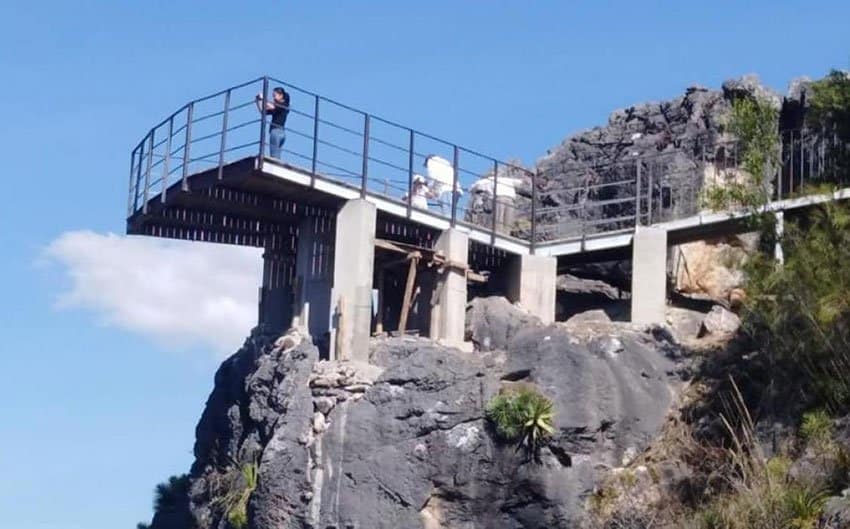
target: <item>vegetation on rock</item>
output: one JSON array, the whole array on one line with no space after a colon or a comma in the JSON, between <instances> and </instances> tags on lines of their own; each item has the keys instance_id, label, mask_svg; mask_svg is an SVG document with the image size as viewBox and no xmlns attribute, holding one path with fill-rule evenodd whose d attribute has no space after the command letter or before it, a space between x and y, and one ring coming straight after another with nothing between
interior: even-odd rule
<instances>
[{"instance_id":1,"label":"vegetation on rock","mask_svg":"<svg viewBox=\"0 0 850 529\"><path fill-rule=\"evenodd\" d=\"M546 438L552 435L554 431L552 420L554 414L552 401L536 390L528 387L523 387L516 390L503 391L491 399L486 408L486 416L493 425L498 436L504 441L517 443L517 449L525 448L530 457L539 462L539 449Z\"/></svg>"},{"instance_id":2,"label":"vegetation on rock","mask_svg":"<svg viewBox=\"0 0 850 529\"><path fill-rule=\"evenodd\" d=\"M246 463L237 471L233 472L230 490L223 500L227 521L233 529L245 529L248 525L248 503L252 494L257 487L258 479L258 465L255 463Z\"/></svg>"}]
</instances>

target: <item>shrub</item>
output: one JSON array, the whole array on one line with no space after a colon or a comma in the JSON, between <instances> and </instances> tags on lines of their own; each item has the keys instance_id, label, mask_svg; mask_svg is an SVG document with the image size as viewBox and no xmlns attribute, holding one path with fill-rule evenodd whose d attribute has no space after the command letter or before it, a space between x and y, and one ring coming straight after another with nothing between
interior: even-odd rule
<instances>
[{"instance_id":1,"label":"shrub","mask_svg":"<svg viewBox=\"0 0 850 529\"><path fill-rule=\"evenodd\" d=\"M700 198L701 206L714 210L724 210L733 207L752 208L765 203L768 199L767 180L778 166L779 158L778 113L770 101L753 97L745 97L734 101L727 129L737 137L740 159L740 168L744 170L746 179L742 182L732 182L709 186L703 189Z\"/></svg>"},{"instance_id":2,"label":"shrub","mask_svg":"<svg viewBox=\"0 0 850 529\"><path fill-rule=\"evenodd\" d=\"M786 223L782 244L786 258L783 266L778 266L770 255L757 255L749 259L746 269L748 294L743 313L743 329L764 352L777 387L783 387L782 395L793 399L802 394L804 407L826 407L837 413L844 411L850 406L850 295L850 266L850 206L837 204L827 204L812 210L806 219Z\"/></svg>"},{"instance_id":3,"label":"shrub","mask_svg":"<svg viewBox=\"0 0 850 529\"><path fill-rule=\"evenodd\" d=\"M498 436L506 442L516 442L518 449L525 448L530 456L539 461L538 454L542 442L554 433L552 418L554 413L552 401L535 390L528 388L523 388L518 390L502 392L491 399L486 409L486 416L493 425Z\"/></svg>"},{"instance_id":4,"label":"shrub","mask_svg":"<svg viewBox=\"0 0 850 529\"><path fill-rule=\"evenodd\" d=\"M242 466L240 471L233 473L230 491L224 498L225 512L227 520L233 529L243 529L247 527L248 523L248 516L247 507L251 496L257 486L258 480L258 467L256 463L249 463Z\"/></svg>"},{"instance_id":5,"label":"shrub","mask_svg":"<svg viewBox=\"0 0 850 529\"><path fill-rule=\"evenodd\" d=\"M828 414L823 410L815 410L817 411L808 412L803 415L802 422L800 428L800 435L806 442L818 445L823 445L832 441L832 420Z\"/></svg>"},{"instance_id":6,"label":"shrub","mask_svg":"<svg viewBox=\"0 0 850 529\"><path fill-rule=\"evenodd\" d=\"M155 489L154 496L154 511L158 513L175 512L184 505L188 496L189 488L189 476L185 474L178 476L171 476L168 481L158 484Z\"/></svg>"}]
</instances>

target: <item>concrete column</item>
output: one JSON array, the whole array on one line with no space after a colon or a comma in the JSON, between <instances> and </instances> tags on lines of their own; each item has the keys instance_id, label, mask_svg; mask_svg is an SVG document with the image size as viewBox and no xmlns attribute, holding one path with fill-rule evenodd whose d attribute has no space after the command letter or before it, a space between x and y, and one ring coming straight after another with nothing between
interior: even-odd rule
<instances>
[{"instance_id":1,"label":"concrete column","mask_svg":"<svg viewBox=\"0 0 850 529\"><path fill-rule=\"evenodd\" d=\"M467 234L455 229L448 229L441 234L434 246L435 250L442 252L446 259L451 263L460 266L448 266L437 277L434 288L432 303L430 333L431 338L447 345L459 346L464 342L465 326L465 315L467 299L467 282L465 269L459 267L468 267L468 254L469 244Z\"/></svg>"},{"instance_id":2,"label":"concrete column","mask_svg":"<svg viewBox=\"0 0 850 529\"><path fill-rule=\"evenodd\" d=\"M346 359L368 361L372 314L372 298L376 221L376 209L374 204L362 199L355 199L347 202L338 212L336 221L332 302L333 312L333 338L331 342L331 359Z\"/></svg>"},{"instance_id":3,"label":"concrete column","mask_svg":"<svg viewBox=\"0 0 850 529\"><path fill-rule=\"evenodd\" d=\"M784 264L784 254L781 242L784 235L784 211L777 211L775 214L775 233L776 239L774 251L775 260L780 265Z\"/></svg>"},{"instance_id":4,"label":"concrete column","mask_svg":"<svg viewBox=\"0 0 850 529\"><path fill-rule=\"evenodd\" d=\"M557 258L548 256L526 255L519 255L510 264L507 293L510 302L519 303L522 308L541 319L545 325L555 321L556 290L557 272Z\"/></svg>"},{"instance_id":5,"label":"concrete column","mask_svg":"<svg viewBox=\"0 0 850 529\"><path fill-rule=\"evenodd\" d=\"M666 297L667 233L664 229L649 227L637 226L633 237L631 321L638 324L663 324L666 320Z\"/></svg>"},{"instance_id":6,"label":"concrete column","mask_svg":"<svg viewBox=\"0 0 850 529\"><path fill-rule=\"evenodd\" d=\"M291 279L293 275L294 257L291 251L291 233L281 232L268 237L265 243L265 249L263 255L263 270L262 285L259 292L259 323L272 331L282 332L288 329L293 313L293 292Z\"/></svg>"},{"instance_id":7,"label":"concrete column","mask_svg":"<svg viewBox=\"0 0 850 529\"><path fill-rule=\"evenodd\" d=\"M319 345L321 350L327 353L330 328L331 286L333 275L334 219L326 216L314 216L303 219L299 224L298 229L297 250L295 262L294 308L291 326L298 328L309 333L315 344Z\"/></svg>"}]
</instances>

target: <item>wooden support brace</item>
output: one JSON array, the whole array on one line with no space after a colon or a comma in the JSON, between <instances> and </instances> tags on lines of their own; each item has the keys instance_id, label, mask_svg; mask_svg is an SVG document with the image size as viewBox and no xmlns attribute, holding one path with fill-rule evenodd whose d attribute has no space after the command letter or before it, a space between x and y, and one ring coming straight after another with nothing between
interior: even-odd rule
<instances>
[{"instance_id":1,"label":"wooden support brace","mask_svg":"<svg viewBox=\"0 0 850 529\"><path fill-rule=\"evenodd\" d=\"M403 334L405 332L407 323L416 276L418 264L422 255L415 251L410 258L410 262L402 305L399 323L399 332Z\"/></svg>"}]
</instances>

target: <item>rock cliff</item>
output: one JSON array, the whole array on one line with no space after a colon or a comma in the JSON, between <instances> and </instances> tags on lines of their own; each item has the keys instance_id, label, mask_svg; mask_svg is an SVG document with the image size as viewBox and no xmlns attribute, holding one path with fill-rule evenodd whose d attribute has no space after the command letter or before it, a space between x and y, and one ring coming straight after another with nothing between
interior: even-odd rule
<instances>
[{"instance_id":1,"label":"rock cliff","mask_svg":"<svg viewBox=\"0 0 850 529\"><path fill-rule=\"evenodd\" d=\"M604 324L576 330L562 325L543 326L497 297L470 306L470 332L489 337L487 350L466 353L412 337L373 341L369 364L319 361L316 347L293 334L275 340L255 330L242 349L222 364L197 430L196 459L191 471L188 507L198 529L230 527L225 516L228 500L240 486L239 469L255 463L259 478L248 503L249 528L520 528L567 527L582 516L584 503L606 470L623 464L642 451L659 429L679 384L676 360L680 351L668 338L622 324ZM533 463L513 447L496 441L485 418L485 403L503 387L531 383L555 402L555 434L542 450L542 463ZM177 527L162 518L154 520L153 529Z\"/></svg>"}]
</instances>

